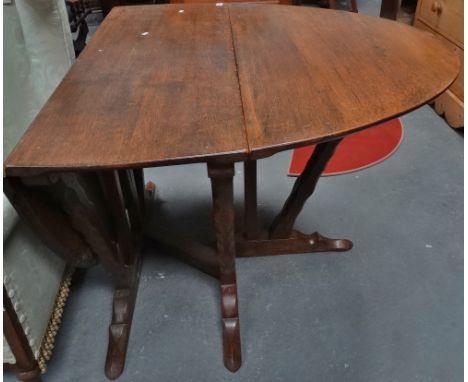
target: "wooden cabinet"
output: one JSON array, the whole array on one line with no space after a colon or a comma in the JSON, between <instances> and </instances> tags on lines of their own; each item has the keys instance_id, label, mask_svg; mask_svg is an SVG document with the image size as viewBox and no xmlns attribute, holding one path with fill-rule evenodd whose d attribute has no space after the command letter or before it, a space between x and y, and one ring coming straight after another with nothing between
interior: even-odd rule
<instances>
[{"instance_id":1,"label":"wooden cabinet","mask_svg":"<svg viewBox=\"0 0 468 382\"><path fill-rule=\"evenodd\" d=\"M464 24L463 17L463 0L419 0L415 17L414 25L419 28L434 33L455 50L459 55L462 65L460 74L449 89L434 101L434 106L437 113L444 115L448 123L453 127L457 128L463 126L464 95L463 84L463 61L464 51L463 28Z\"/></svg>"}]
</instances>

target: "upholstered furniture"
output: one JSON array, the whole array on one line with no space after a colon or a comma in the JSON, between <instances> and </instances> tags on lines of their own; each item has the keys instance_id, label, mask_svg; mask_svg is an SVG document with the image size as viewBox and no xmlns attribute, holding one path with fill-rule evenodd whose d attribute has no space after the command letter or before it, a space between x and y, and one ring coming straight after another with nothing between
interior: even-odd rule
<instances>
[{"instance_id":1,"label":"upholstered furniture","mask_svg":"<svg viewBox=\"0 0 468 382\"><path fill-rule=\"evenodd\" d=\"M65 262L56 256L21 222L8 200L4 197L3 201L4 237L4 329L3 352L4 365L16 372L19 378L25 381L38 381L40 372L45 370L45 360L50 356L50 352L68 287L69 279L65 271ZM74 60L73 45L64 0L16 0L3 6L4 40L4 159L8 156L42 106L63 77Z\"/></svg>"}]
</instances>

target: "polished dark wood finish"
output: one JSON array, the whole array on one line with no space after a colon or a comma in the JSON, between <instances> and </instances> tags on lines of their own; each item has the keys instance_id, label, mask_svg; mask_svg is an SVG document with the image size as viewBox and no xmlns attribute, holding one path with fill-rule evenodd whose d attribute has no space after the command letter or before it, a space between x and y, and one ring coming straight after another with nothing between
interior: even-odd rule
<instances>
[{"instance_id":1,"label":"polished dark wood finish","mask_svg":"<svg viewBox=\"0 0 468 382\"><path fill-rule=\"evenodd\" d=\"M133 252L133 245L132 232L130 222L127 217L127 214L119 172L115 170L113 171L107 171L100 173L100 178L108 206L108 210L112 217L113 225L113 230L117 239L117 254L119 263L126 265L131 264L131 255Z\"/></svg>"},{"instance_id":2,"label":"polished dark wood finish","mask_svg":"<svg viewBox=\"0 0 468 382\"><path fill-rule=\"evenodd\" d=\"M177 5L115 7L105 19L88 45L37 117L6 164L7 174L11 175L10 166L28 166L27 173L55 169L108 169L128 167L136 168L155 164L199 161L214 156L244 159L246 151L246 142L231 34L227 7L197 6L180 14ZM51 145L49 139L52 135L59 144Z\"/></svg>"},{"instance_id":3,"label":"polished dark wood finish","mask_svg":"<svg viewBox=\"0 0 468 382\"><path fill-rule=\"evenodd\" d=\"M118 7L111 12L92 40L5 163L7 194L20 213L51 247L60 253L71 247L70 259L86 267L98 260L113 276L115 287L112 322L109 329L109 344L105 370L108 377L114 379L123 372L138 284L139 266L138 247L145 209L143 167L195 162L207 163L212 192L216 250L178 238L175 248L179 258L220 279L224 361L228 370L235 371L241 366L241 353L235 258L321 251L347 251L353 246L349 240L327 238L316 232L309 235L294 230L293 225L305 202L314 191L318 178L341 138L351 133L413 109L443 92L456 77L458 66L457 56L431 36L404 25L346 12L271 5L241 4L179 4L163 6ZM281 211L267 230L258 228L257 205L256 160L282 150L317 142L317 148ZM233 188L234 165L236 161L245 161L245 226L236 233L234 223ZM54 223L45 231L40 225L50 217ZM171 246L169 235L163 234L162 245ZM61 222L67 238L58 239Z\"/></svg>"},{"instance_id":4,"label":"polished dark wood finish","mask_svg":"<svg viewBox=\"0 0 468 382\"><path fill-rule=\"evenodd\" d=\"M105 198L100 187L97 174L93 173L70 173L64 173L52 174L48 177L50 186L46 189L56 202L58 209L63 212L75 232L79 235L89 248L99 263L112 273L120 271L117 256L117 245L110 229L111 222L105 209ZM31 188L30 192L37 192L37 189Z\"/></svg>"},{"instance_id":5,"label":"polished dark wood finish","mask_svg":"<svg viewBox=\"0 0 468 382\"><path fill-rule=\"evenodd\" d=\"M143 169L139 168L140 169L133 169L133 175L136 188L140 202L140 214L143 218L145 214L145 201L148 196L147 193L145 184L144 177Z\"/></svg>"},{"instance_id":6,"label":"polished dark wood finish","mask_svg":"<svg viewBox=\"0 0 468 382\"><path fill-rule=\"evenodd\" d=\"M103 14L104 17L106 17L112 9L113 7L117 6L121 6L123 2L122 0L100 0Z\"/></svg>"},{"instance_id":7,"label":"polished dark wood finish","mask_svg":"<svg viewBox=\"0 0 468 382\"><path fill-rule=\"evenodd\" d=\"M129 214L131 230L132 235L138 235L138 233L142 231L143 227L143 215L142 217L143 212L140 200L140 193L137 187L137 181L133 170L123 170L119 172L120 181L121 187L122 185L123 198L125 202L125 207Z\"/></svg>"},{"instance_id":8,"label":"polished dark wood finish","mask_svg":"<svg viewBox=\"0 0 468 382\"><path fill-rule=\"evenodd\" d=\"M238 234L235 238L232 180L234 169L233 164L220 164L208 163L208 173L212 183L214 219L217 243L216 252L207 246L165 231L160 229L147 233L166 249L174 250L173 255L204 272L220 279L222 308L224 364L231 371L237 371L241 365L241 356L236 274L235 265L235 257L247 257L302 253L327 252L341 252L350 250L353 246L351 240L341 239L330 239L318 233L307 234L291 229L304 204L314 191L319 177L335 150L341 139L332 141L319 144L310 159L303 173L296 182L283 208L273 222L269 230L260 231L257 224L257 161L244 162L245 199L244 212L244 227L238 230ZM217 260L219 264L219 272L213 271Z\"/></svg>"},{"instance_id":9,"label":"polished dark wood finish","mask_svg":"<svg viewBox=\"0 0 468 382\"><path fill-rule=\"evenodd\" d=\"M310 234L305 234L301 232L293 230L288 237L275 239L269 238L265 235L253 240L239 240L237 243L237 257L249 257L293 254L323 252L339 252L351 250L354 244L349 240L345 239L332 239L324 236L317 232Z\"/></svg>"},{"instance_id":10,"label":"polished dark wood finish","mask_svg":"<svg viewBox=\"0 0 468 382\"><path fill-rule=\"evenodd\" d=\"M138 258L137 262L130 267L130 271L132 276L131 281L127 284L123 284L115 288L113 299L112 320L109 329L109 339L108 348L105 365L105 373L108 378L112 380L118 378L122 373L124 369L127 350L136 298L140 272L140 262Z\"/></svg>"},{"instance_id":11,"label":"polished dark wood finish","mask_svg":"<svg viewBox=\"0 0 468 382\"><path fill-rule=\"evenodd\" d=\"M408 26L364 15L313 8L254 4L182 4L176 5L117 7L111 12L5 163L7 176L24 176L54 170L119 169L213 160L238 161L267 156L287 148L334 139L411 110L430 100L447 88L455 78L459 68L458 57L434 37ZM367 37L343 40L343 35ZM50 137L61 144L51 144Z\"/></svg>"},{"instance_id":12,"label":"polished dark wood finish","mask_svg":"<svg viewBox=\"0 0 468 382\"><path fill-rule=\"evenodd\" d=\"M51 191L60 202L61 207L70 220L73 226L81 235L96 254L100 264L112 275L114 286L114 292L112 308L112 319L109 328L109 338L105 369L106 376L110 379L115 379L124 371L126 352L129 338L139 279L140 262L137 253L137 240L142 228L141 202L137 191L133 170L123 170L119 171L108 171L100 173L63 173L56 176L55 186Z\"/></svg>"},{"instance_id":13,"label":"polished dark wood finish","mask_svg":"<svg viewBox=\"0 0 468 382\"><path fill-rule=\"evenodd\" d=\"M269 229L269 237L273 239L284 239L289 237L296 219L303 207L307 199L311 196L314 191L319 178L329 160L332 156L341 140L335 140L317 145L313 153L301 175L297 179L291 193L280 212L273 221Z\"/></svg>"},{"instance_id":14,"label":"polished dark wood finish","mask_svg":"<svg viewBox=\"0 0 468 382\"><path fill-rule=\"evenodd\" d=\"M100 183L107 201L108 212L111 216L114 223L113 230L117 244L118 262L119 270L111 269L115 287L113 299L112 321L109 327L109 340L105 368L105 375L112 380L118 378L124 370L128 344L132 323L140 275L141 261L139 254L139 248L143 232L145 212L145 206L151 197L144 187L143 169L132 169L134 170L108 171L99 173Z\"/></svg>"},{"instance_id":15,"label":"polished dark wood finish","mask_svg":"<svg viewBox=\"0 0 468 382\"><path fill-rule=\"evenodd\" d=\"M169 252L173 256L185 263L186 263L202 272L219 279L219 267L216 253L216 249L186 237L181 237L181 235L176 232L165 230L164 227L158 227L154 230L146 230L146 237L154 241L159 248Z\"/></svg>"},{"instance_id":16,"label":"polished dark wood finish","mask_svg":"<svg viewBox=\"0 0 468 382\"><path fill-rule=\"evenodd\" d=\"M140 259L137 252L137 237L140 231L142 222L140 214L135 211L140 209L140 203L132 171L123 170L119 171L103 171L99 175L101 183L107 202L108 211L114 223L113 229L117 243L118 262L122 268L122 274L114 274L115 289L114 293L112 321L109 327L109 341L105 367L105 375L112 380L120 376L124 369L126 356L137 292L140 272Z\"/></svg>"},{"instance_id":17,"label":"polished dark wood finish","mask_svg":"<svg viewBox=\"0 0 468 382\"><path fill-rule=\"evenodd\" d=\"M212 183L213 205L213 215L217 241L216 252L207 246L160 229L146 233L181 260L208 274L220 279L222 310L224 362L229 371L237 371L241 365L241 356L236 274L235 265L235 257L247 257L302 253L327 252L340 252L350 250L353 246L351 241L344 239L330 239L318 233L306 234L292 229L294 223L305 202L313 192L319 177L340 141L340 139L318 145L303 173L297 180L285 205L273 222L269 231L258 232L257 219L256 161L245 162L245 226L235 238L232 180L234 169L232 164L218 164L208 163L208 173ZM214 271L217 259L219 266L219 272Z\"/></svg>"},{"instance_id":18,"label":"polished dark wood finish","mask_svg":"<svg viewBox=\"0 0 468 382\"><path fill-rule=\"evenodd\" d=\"M408 111L428 101L453 81L458 69L457 59L453 53L451 61L432 55L442 47L430 36L412 33L414 28L398 23L392 23L382 19L348 12L335 12L325 9L305 9L301 7L257 6L245 5L230 6L231 20L250 155L252 159L270 155L274 152L301 145L334 139ZM414 46L424 38L424 50ZM366 36L366 38L343 39L343 36ZM446 68L452 74L442 73L442 67Z\"/></svg>"},{"instance_id":19,"label":"polished dark wood finish","mask_svg":"<svg viewBox=\"0 0 468 382\"><path fill-rule=\"evenodd\" d=\"M71 226L67 217L60 209L56 208L46 196L45 190L39 189L33 189L24 185L20 178L14 178L6 177L4 180L4 192L19 215L30 228L37 233L39 238L50 248L72 266L79 267L87 267L96 264L96 259L95 255L89 247Z\"/></svg>"},{"instance_id":20,"label":"polished dark wood finish","mask_svg":"<svg viewBox=\"0 0 468 382\"><path fill-rule=\"evenodd\" d=\"M351 11L357 13L358 11L357 0L350 0ZM330 9L337 9L337 1L335 0L329 0L328 3Z\"/></svg>"},{"instance_id":21,"label":"polished dark wood finish","mask_svg":"<svg viewBox=\"0 0 468 382\"><path fill-rule=\"evenodd\" d=\"M170 0L169 3L174 4L214 4L227 3L225 4L232 3L241 3L264 4L280 4L291 5L294 3L289 0L254 0L250 1L242 0L229 0L222 2L215 0Z\"/></svg>"},{"instance_id":22,"label":"polished dark wood finish","mask_svg":"<svg viewBox=\"0 0 468 382\"><path fill-rule=\"evenodd\" d=\"M233 372L237 371L241 365L240 327L238 313L237 285L236 278L235 259L236 255L235 242L233 188L234 164L219 165L208 163L208 176L211 178L213 206L213 219L216 233L217 255L219 266L219 274L221 286L221 297L223 340L224 362L227 369Z\"/></svg>"},{"instance_id":23,"label":"polished dark wood finish","mask_svg":"<svg viewBox=\"0 0 468 382\"><path fill-rule=\"evenodd\" d=\"M256 161L245 162L245 227L244 238L240 238L237 242L237 256L245 257L300 253L306 253L336 251L346 251L351 249L353 245L351 241L344 239L330 239L316 232L308 235L292 229L294 224L306 201L313 193L320 176L341 140L339 139L317 145L303 172L296 181L291 192L282 209L272 222L270 228L266 231L259 233L257 225L257 201L256 178Z\"/></svg>"},{"instance_id":24,"label":"polished dark wood finish","mask_svg":"<svg viewBox=\"0 0 468 382\"><path fill-rule=\"evenodd\" d=\"M25 334L10 300L4 286L3 289L3 328L4 338L8 343L12 352L15 356L16 362L13 366L8 364L6 368L14 372L19 380L25 382L41 382L41 373L37 362L34 356Z\"/></svg>"},{"instance_id":25,"label":"polished dark wood finish","mask_svg":"<svg viewBox=\"0 0 468 382\"><path fill-rule=\"evenodd\" d=\"M257 161L253 160L244 162L244 234L246 239L256 239L259 233L258 231L257 200Z\"/></svg>"},{"instance_id":26,"label":"polished dark wood finish","mask_svg":"<svg viewBox=\"0 0 468 382\"><path fill-rule=\"evenodd\" d=\"M106 375L111 379L117 378L123 372L138 285L140 265L138 249L143 227L144 201L141 200L141 189L144 182L142 170L139 170L104 171L98 174L91 172L84 173L70 172L21 179L8 177L4 179L5 193L25 221L51 249L60 254L70 263L76 266L92 266L97 261L109 271L115 285L112 320L109 329L109 342L105 368Z\"/></svg>"},{"instance_id":27,"label":"polished dark wood finish","mask_svg":"<svg viewBox=\"0 0 468 382\"><path fill-rule=\"evenodd\" d=\"M392 20L397 20L398 15L402 0L382 0L381 5L380 13L380 17Z\"/></svg>"}]
</instances>

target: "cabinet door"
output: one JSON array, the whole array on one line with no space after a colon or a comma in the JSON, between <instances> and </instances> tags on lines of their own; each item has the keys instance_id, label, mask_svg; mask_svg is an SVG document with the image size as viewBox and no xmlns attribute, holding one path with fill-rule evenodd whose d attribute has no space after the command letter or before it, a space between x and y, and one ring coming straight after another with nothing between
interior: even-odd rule
<instances>
[{"instance_id":1,"label":"cabinet door","mask_svg":"<svg viewBox=\"0 0 468 382\"><path fill-rule=\"evenodd\" d=\"M417 28L425 30L434 34L438 37L450 47L457 52L460 59L461 64L460 73L453 84L451 85L450 89L452 93L464 103L464 69L463 65L464 61L464 51L458 47L442 36L441 36L418 19L417 18L414 24Z\"/></svg>"},{"instance_id":2,"label":"cabinet door","mask_svg":"<svg viewBox=\"0 0 468 382\"><path fill-rule=\"evenodd\" d=\"M463 16L463 0L420 0L419 11L417 17L429 26L463 49L463 29L464 25Z\"/></svg>"}]
</instances>

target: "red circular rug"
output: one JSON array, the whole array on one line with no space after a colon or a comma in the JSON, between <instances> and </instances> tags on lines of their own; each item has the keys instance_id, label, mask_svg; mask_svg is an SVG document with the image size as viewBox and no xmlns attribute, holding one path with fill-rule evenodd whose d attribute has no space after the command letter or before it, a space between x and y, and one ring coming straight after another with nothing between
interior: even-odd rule
<instances>
[{"instance_id":1,"label":"red circular rug","mask_svg":"<svg viewBox=\"0 0 468 382\"><path fill-rule=\"evenodd\" d=\"M327 176L347 173L364 169L381 162L391 156L398 148L403 138L403 125L399 119L394 119L345 137L338 146L334 155L329 162L323 174ZM289 168L288 175L293 176L299 176L303 170L307 162L314 150L315 145L311 145L293 150L292 157Z\"/></svg>"}]
</instances>

